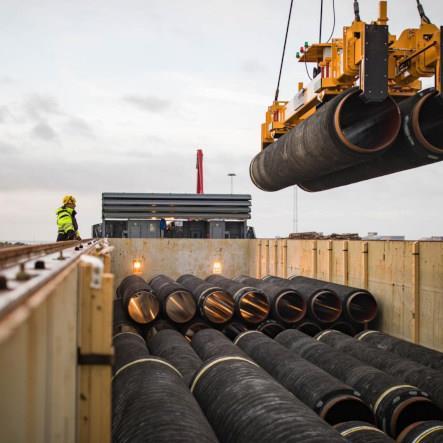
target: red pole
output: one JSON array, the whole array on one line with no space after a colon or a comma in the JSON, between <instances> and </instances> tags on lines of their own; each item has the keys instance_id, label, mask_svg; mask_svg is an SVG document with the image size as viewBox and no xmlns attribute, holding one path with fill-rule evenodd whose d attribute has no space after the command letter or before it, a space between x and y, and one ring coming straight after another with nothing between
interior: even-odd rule
<instances>
[{"instance_id":1,"label":"red pole","mask_svg":"<svg viewBox=\"0 0 443 443\"><path fill-rule=\"evenodd\" d=\"M197 172L197 194L203 194L204 192L203 177L203 152L200 148L197 151L197 166L196 164Z\"/></svg>"}]
</instances>

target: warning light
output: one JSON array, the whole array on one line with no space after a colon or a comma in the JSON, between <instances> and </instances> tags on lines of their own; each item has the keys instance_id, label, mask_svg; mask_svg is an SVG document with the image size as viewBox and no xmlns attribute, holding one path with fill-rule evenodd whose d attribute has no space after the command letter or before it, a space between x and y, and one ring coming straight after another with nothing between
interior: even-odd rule
<instances>
[{"instance_id":1,"label":"warning light","mask_svg":"<svg viewBox=\"0 0 443 443\"><path fill-rule=\"evenodd\" d=\"M133 273L141 273L142 269L142 261L138 259L134 259L132 262L132 269Z\"/></svg>"},{"instance_id":2,"label":"warning light","mask_svg":"<svg viewBox=\"0 0 443 443\"><path fill-rule=\"evenodd\" d=\"M219 261L215 261L213 264L213 274L221 274L222 272L222 266L220 262Z\"/></svg>"}]
</instances>

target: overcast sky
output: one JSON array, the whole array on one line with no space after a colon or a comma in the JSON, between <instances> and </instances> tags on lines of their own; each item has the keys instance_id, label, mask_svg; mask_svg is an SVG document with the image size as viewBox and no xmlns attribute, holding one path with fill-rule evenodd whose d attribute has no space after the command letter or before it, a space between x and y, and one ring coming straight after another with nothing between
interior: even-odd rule
<instances>
[{"instance_id":1,"label":"overcast sky","mask_svg":"<svg viewBox=\"0 0 443 443\"><path fill-rule=\"evenodd\" d=\"M290 0L87 0L2 0L0 7L0 222L0 240L54 240L56 235L55 212L64 193L77 196L81 235L90 236L90 226L101 220L101 191L148 192L195 192L195 149L203 147L205 158L205 191L209 193L229 193L228 172L236 173L235 192L253 194L253 224L260 237L284 236L293 230L293 189L267 194L255 188L249 178L249 162L260 147L260 128L267 106L272 102ZM437 164L334 190L313 194L299 190L299 230L306 231L402 234L410 238L443 234L443 164ZM296 62L295 55L298 47L306 41L313 42L318 38L319 0L295 0L280 97L287 100L294 95L298 81L306 80L304 66ZM416 27L419 23L415 0L389 0L390 31L397 34L405 27ZM341 34L342 27L353 20L352 0L337 0L337 37ZM438 25L443 24L443 3L439 0L422 0L427 14ZM369 22L376 18L378 1L360 0L361 18ZM332 0L325 0L324 37L330 33L332 24Z\"/></svg>"}]
</instances>

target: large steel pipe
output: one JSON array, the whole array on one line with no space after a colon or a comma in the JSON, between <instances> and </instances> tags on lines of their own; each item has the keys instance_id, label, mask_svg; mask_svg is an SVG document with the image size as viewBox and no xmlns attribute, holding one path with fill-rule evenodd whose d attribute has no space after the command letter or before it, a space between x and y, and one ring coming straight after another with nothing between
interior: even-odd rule
<instances>
[{"instance_id":1,"label":"large steel pipe","mask_svg":"<svg viewBox=\"0 0 443 443\"><path fill-rule=\"evenodd\" d=\"M175 323L188 323L194 316L197 309L193 296L190 291L180 284L165 275L160 274L151 279L149 284L154 290L157 296L161 302L164 315Z\"/></svg>"},{"instance_id":2,"label":"large steel pipe","mask_svg":"<svg viewBox=\"0 0 443 443\"><path fill-rule=\"evenodd\" d=\"M269 337L273 338L281 332L286 329L283 325L279 323L274 320L266 320L266 321L257 326L257 331L261 332L268 336Z\"/></svg>"},{"instance_id":3,"label":"large steel pipe","mask_svg":"<svg viewBox=\"0 0 443 443\"><path fill-rule=\"evenodd\" d=\"M191 341L194 335L199 331L203 329L206 329L211 328L211 325L203 319L199 318L194 318L192 321L180 327L180 330L184 336L185 336L188 341Z\"/></svg>"},{"instance_id":4,"label":"large steel pipe","mask_svg":"<svg viewBox=\"0 0 443 443\"><path fill-rule=\"evenodd\" d=\"M233 341L237 336L243 332L247 331L248 329L245 325L237 321L233 321L224 326L222 330L223 334L226 335L229 339Z\"/></svg>"},{"instance_id":5,"label":"large steel pipe","mask_svg":"<svg viewBox=\"0 0 443 443\"><path fill-rule=\"evenodd\" d=\"M441 371L443 367L443 353L431 349L420 345L416 344L394 337L382 332L373 330L369 330L360 333L355 338L381 350L392 352L404 358L417 362L421 364Z\"/></svg>"},{"instance_id":6,"label":"large steel pipe","mask_svg":"<svg viewBox=\"0 0 443 443\"><path fill-rule=\"evenodd\" d=\"M395 438L405 428L416 421L437 419L441 418L441 410L429 399L428 394L415 387L405 383L401 380L345 354L294 329L284 331L275 338L280 343L347 384L355 388L361 395L363 400L372 407L376 420L377 425L389 435Z\"/></svg>"},{"instance_id":7,"label":"large steel pipe","mask_svg":"<svg viewBox=\"0 0 443 443\"><path fill-rule=\"evenodd\" d=\"M443 443L443 421L424 421L426 422L421 422L411 425L403 431L396 441L399 443Z\"/></svg>"},{"instance_id":8,"label":"large steel pipe","mask_svg":"<svg viewBox=\"0 0 443 443\"><path fill-rule=\"evenodd\" d=\"M113 413L112 418L112 442L117 443L135 442L134 443L150 442L154 443L183 442L191 443L198 442L216 443L218 440L195 399L184 382L178 370L166 360L150 355L145 347L146 353L140 353L137 346L142 339L131 335L132 343L124 342L116 336L114 340L115 354L117 361L121 361L121 354L125 355L126 364L116 366L112 382Z\"/></svg>"},{"instance_id":9,"label":"large steel pipe","mask_svg":"<svg viewBox=\"0 0 443 443\"><path fill-rule=\"evenodd\" d=\"M158 315L160 308L159 302L152 289L141 277L135 275L131 275L124 278L117 289L117 297L121 299L122 304L134 321L140 324L147 324L153 321Z\"/></svg>"},{"instance_id":10,"label":"large steel pipe","mask_svg":"<svg viewBox=\"0 0 443 443\"><path fill-rule=\"evenodd\" d=\"M329 328L331 329L339 331L352 337L356 336L356 328L349 322L344 321L340 321L335 323Z\"/></svg>"},{"instance_id":11,"label":"large steel pipe","mask_svg":"<svg viewBox=\"0 0 443 443\"><path fill-rule=\"evenodd\" d=\"M235 308L232 296L221 288L203 280L190 274L185 274L178 278L177 282L181 284L189 290L193 295L197 304L198 309L201 316L211 322L217 324L222 324L227 322L233 317Z\"/></svg>"},{"instance_id":12,"label":"large steel pipe","mask_svg":"<svg viewBox=\"0 0 443 443\"><path fill-rule=\"evenodd\" d=\"M313 322L307 321L305 321L297 325L296 324L296 329L297 329L305 334L313 337L317 334L322 331L322 327L317 324Z\"/></svg>"},{"instance_id":13,"label":"large steel pipe","mask_svg":"<svg viewBox=\"0 0 443 443\"><path fill-rule=\"evenodd\" d=\"M172 323L167 320L160 318L159 318L152 323L146 332L145 337L146 341L147 341L161 331L166 329L170 329L174 330L176 329Z\"/></svg>"},{"instance_id":14,"label":"large steel pipe","mask_svg":"<svg viewBox=\"0 0 443 443\"><path fill-rule=\"evenodd\" d=\"M202 361L191 346L188 340L181 334L178 331L167 329L162 331L161 331L149 340L147 344L152 354L163 358L170 363L180 371L186 384L189 385L193 377L202 364Z\"/></svg>"},{"instance_id":15,"label":"large steel pipe","mask_svg":"<svg viewBox=\"0 0 443 443\"><path fill-rule=\"evenodd\" d=\"M224 356L222 351L220 356L206 362L194 378L191 389L221 442L234 443L293 443L297 442L310 443L336 443L345 441L337 432L256 364L247 356L228 354ZM229 340L221 334L218 338L221 342ZM203 355L207 353L202 342ZM201 334L207 331L201 331L194 338Z\"/></svg>"},{"instance_id":16,"label":"large steel pipe","mask_svg":"<svg viewBox=\"0 0 443 443\"><path fill-rule=\"evenodd\" d=\"M360 421L350 421L335 425L334 427L348 442L353 443L394 443L394 440L389 437L381 430L369 423L364 422Z\"/></svg>"},{"instance_id":17,"label":"large steel pipe","mask_svg":"<svg viewBox=\"0 0 443 443\"><path fill-rule=\"evenodd\" d=\"M297 284L315 287L319 290L324 289L330 290L337 294L341 301L344 314L350 320L357 323L366 323L374 320L377 314L377 303L375 297L367 290L324 281L312 278L301 276L294 276L289 279Z\"/></svg>"},{"instance_id":18,"label":"large steel pipe","mask_svg":"<svg viewBox=\"0 0 443 443\"><path fill-rule=\"evenodd\" d=\"M308 315L314 320L323 323L332 323L339 319L342 312L341 302L334 290L320 288L308 282L300 282L267 275L263 279L263 280L287 289L295 289L305 300L308 307Z\"/></svg>"},{"instance_id":19,"label":"large steel pipe","mask_svg":"<svg viewBox=\"0 0 443 443\"><path fill-rule=\"evenodd\" d=\"M325 176L298 183L304 190L314 192L333 188L422 166L443 160L443 99L433 90L425 90L415 96L401 102L399 106L402 114L402 128L397 139L392 147L380 156L372 158L368 161L336 172L331 171Z\"/></svg>"},{"instance_id":20,"label":"large steel pipe","mask_svg":"<svg viewBox=\"0 0 443 443\"><path fill-rule=\"evenodd\" d=\"M258 364L311 409L331 425L352 420L374 421L374 417L370 408L360 399L360 395L351 387L341 382L329 374L286 348L272 339L257 331L247 331L238 336L234 343L250 356Z\"/></svg>"},{"instance_id":21,"label":"large steel pipe","mask_svg":"<svg viewBox=\"0 0 443 443\"><path fill-rule=\"evenodd\" d=\"M261 290L224 277L223 276L214 274L206 278L206 281L222 288L230 294L234 299L237 315L244 321L253 324L258 324L266 320L270 312L270 304L268 299L264 292Z\"/></svg>"},{"instance_id":22,"label":"large steel pipe","mask_svg":"<svg viewBox=\"0 0 443 443\"><path fill-rule=\"evenodd\" d=\"M381 103L365 103L359 98L360 90L352 88L319 107L313 115L298 125L262 151L252 161L250 167L250 176L256 187L266 191L276 191L297 184L315 180L325 175L360 163L380 154L391 146L399 133L401 125L401 118L398 106L390 97Z\"/></svg>"},{"instance_id":23,"label":"large steel pipe","mask_svg":"<svg viewBox=\"0 0 443 443\"><path fill-rule=\"evenodd\" d=\"M235 356L247 358L247 356L239 347L235 345L220 331L213 329L207 329L199 331L195 334L191 342L192 346L201 359L206 362L207 361L215 358L229 356Z\"/></svg>"},{"instance_id":24,"label":"large steel pipe","mask_svg":"<svg viewBox=\"0 0 443 443\"><path fill-rule=\"evenodd\" d=\"M325 343L343 352L345 352L364 362L381 370L405 382L417 386L428 393L434 402L443 411L443 369L438 370L424 366L414 361L409 360L392 353L374 348L363 342L335 330L327 330L317 334L316 339ZM443 412L441 417L443 420Z\"/></svg>"},{"instance_id":25,"label":"large steel pipe","mask_svg":"<svg viewBox=\"0 0 443 443\"><path fill-rule=\"evenodd\" d=\"M281 286L268 281L265 281L247 276L241 275L235 279L235 280L247 285L259 288L266 294L271 302L272 310L272 315L277 321L289 324L293 324L300 321L305 317L307 310L306 301L297 291L291 288L282 288Z\"/></svg>"},{"instance_id":26,"label":"large steel pipe","mask_svg":"<svg viewBox=\"0 0 443 443\"><path fill-rule=\"evenodd\" d=\"M120 332L130 331L137 332L138 325L130 318L128 312L123 308L122 303L120 298L118 298L113 300L113 333L116 334Z\"/></svg>"},{"instance_id":27,"label":"large steel pipe","mask_svg":"<svg viewBox=\"0 0 443 443\"><path fill-rule=\"evenodd\" d=\"M115 334L112 339L113 346L115 350L113 369L113 375L125 366L135 360L145 358L149 356L149 352L145 341L142 336L135 332L128 331Z\"/></svg>"}]
</instances>

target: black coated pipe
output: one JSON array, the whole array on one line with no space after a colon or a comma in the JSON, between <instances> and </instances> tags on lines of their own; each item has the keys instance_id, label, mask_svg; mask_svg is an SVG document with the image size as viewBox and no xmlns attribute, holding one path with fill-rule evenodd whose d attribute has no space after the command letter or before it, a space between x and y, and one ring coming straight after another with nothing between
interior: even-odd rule
<instances>
[{"instance_id":1,"label":"black coated pipe","mask_svg":"<svg viewBox=\"0 0 443 443\"><path fill-rule=\"evenodd\" d=\"M245 325L239 322L233 321L224 326L222 330L223 334L227 336L229 339L233 341L237 336L243 332L247 331L248 329Z\"/></svg>"},{"instance_id":2,"label":"black coated pipe","mask_svg":"<svg viewBox=\"0 0 443 443\"><path fill-rule=\"evenodd\" d=\"M314 320L323 323L332 323L338 320L342 312L341 302L334 290L320 288L310 282L300 282L267 275L262 280L267 281L286 289L295 289L305 300L308 307L308 315Z\"/></svg>"},{"instance_id":3,"label":"black coated pipe","mask_svg":"<svg viewBox=\"0 0 443 443\"><path fill-rule=\"evenodd\" d=\"M203 280L190 274L185 274L178 278L177 282L181 284L188 289L192 293L197 304L198 309L201 316L211 322L217 324L222 324L230 321L234 314L235 305L232 296L221 288Z\"/></svg>"},{"instance_id":4,"label":"black coated pipe","mask_svg":"<svg viewBox=\"0 0 443 443\"><path fill-rule=\"evenodd\" d=\"M417 386L429 394L434 403L443 410L443 371L430 368L392 353L374 348L365 343L334 330L326 330L317 335L316 339L321 341L343 352L345 352L364 362L381 370L405 382ZM443 411L441 417L443 420Z\"/></svg>"},{"instance_id":5,"label":"black coated pipe","mask_svg":"<svg viewBox=\"0 0 443 443\"><path fill-rule=\"evenodd\" d=\"M138 333L139 324L138 326L129 316L128 312L123 308L122 303L120 298L118 298L113 300L113 334L116 334L120 332L130 331Z\"/></svg>"},{"instance_id":6,"label":"black coated pipe","mask_svg":"<svg viewBox=\"0 0 443 443\"><path fill-rule=\"evenodd\" d=\"M149 350L152 354L163 358L170 363L180 371L186 384L189 385L196 372L199 370L202 365L202 361L191 346L188 340L181 334L177 331L169 329L161 331L147 342Z\"/></svg>"},{"instance_id":7,"label":"black coated pipe","mask_svg":"<svg viewBox=\"0 0 443 443\"><path fill-rule=\"evenodd\" d=\"M331 329L339 331L352 337L354 337L355 336L357 332L355 327L348 321L348 322L344 321L340 321L335 323L329 328Z\"/></svg>"},{"instance_id":8,"label":"black coated pipe","mask_svg":"<svg viewBox=\"0 0 443 443\"><path fill-rule=\"evenodd\" d=\"M134 275L130 275L123 279L116 291L124 307L128 312L130 317L136 322L140 324L147 324L153 321L158 316L160 308L159 302L152 289L141 277Z\"/></svg>"},{"instance_id":9,"label":"black coated pipe","mask_svg":"<svg viewBox=\"0 0 443 443\"><path fill-rule=\"evenodd\" d=\"M297 291L291 288L284 288L271 282L265 281L247 276L241 275L234 280L247 285L261 289L267 296L271 303L273 318L280 322L288 324L293 324L300 321L305 317L307 310L306 301Z\"/></svg>"},{"instance_id":10,"label":"black coated pipe","mask_svg":"<svg viewBox=\"0 0 443 443\"><path fill-rule=\"evenodd\" d=\"M358 164L380 154L394 143L401 126L401 118L398 105L390 97L381 103L365 103L359 98L360 90L352 88L317 108L315 114L308 118L260 152L252 161L250 167L250 176L256 187L266 191L276 191L296 184L313 181L327 174Z\"/></svg>"},{"instance_id":11,"label":"black coated pipe","mask_svg":"<svg viewBox=\"0 0 443 443\"><path fill-rule=\"evenodd\" d=\"M147 342L149 340L162 330L169 329L175 330L176 329L174 325L172 323L165 319L160 318L155 321L150 326L145 335L145 338Z\"/></svg>"},{"instance_id":12,"label":"black coated pipe","mask_svg":"<svg viewBox=\"0 0 443 443\"><path fill-rule=\"evenodd\" d=\"M137 333L133 332L121 332L113 336L112 341L115 351L113 367L113 375L122 368L133 361L136 360L145 358L149 356L149 352L143 337Z\"/></svg>"},{"instance_id":13,"label":"black coated pipe","mask_svg":"<svg viewBox=\"0 0 443 443\"><path fill-rule=\"evenodd\" d=\"M429 367L439 370L443 369L443 353L437 351L429 348L394 337L382 332L373 330L369 330L360 333L355 338L379 349L393 352L401 357L409 359Z\"/></svg>"},{"instance_id":14,"label":"black coated pipe","mask_svg":"<svg viewBox=\"0 0 443 443\"><path fill-rule=\"evenodd\" d=\"M174 322L182 324L190 321L195 315L197 308L193 296L190 291L180 284L165 275L161 274L151 279L149 284L154 290L162 305L163 313L165 316Z\"/></svg>"},{"instance_id":15,"label":"black coated pipe","mask_svg":"<svg viewBox=\"0 0 443 443\"><path fill-rule=\"evenodd\" d=\"M201 359L205 362L212 359L220 357L233 356L248 358L246 354L237 346L232 343L222 332L214 329L204 329L195 334L191 342L192 346Z\"/></svg>"},{"instance_id":16,"label":"black coated pipe","mask_svg":"<svg viewBox=\"0 0 443 443\"><path fill-rule=\"evenodd\" d=\"M305 321L295 327L297 329L305 334L306 334L313 337L317 334L322 331L322 327L319 325L315 323L307 321Z\"/></svg>"},{"instance_id":17,"label":"black coated pipe","mask_svg":"<svg viewBox=\"0 0 443 443\"><path fill-rule=\"evenodd\" d=\"M257 326L257 331L261 332L263 333L269 337L273 338L278 334L284 330L286 329L283 325L279 323L274 320L266 320L266 321Z\"/></svg>"},{"instance_id":18,"label":"black coated pipe","mask_svg":"<svg viewBox=\"0 0 443 443\"><path fill-rule=\"evenodd\" d=\"M311 286L320 290L324 289L334 291L341 300L343 312L348 320L358 323L366 323L375 319L377 314L377 303L375 297L368 291L364 289L351 287L302 276L290 277L290 281L302 285Z\"/></svg>"},{"instance_id":19,"label":"black coated pipe","mask_svg":"<svg viewBox=\"0 0 443 443\"><path fill-rule=\"evenodd\" d=\"M338 433L257 365L246 356L229 354L225 355L219 349L220 357L207 361L196 375L191 385L191 389L221 442L226 443L271 443L293 443L297 442L312 443L336 443L344 441ZM226 348L223 342L230 342L221 333L218 337L222 348ZM205 349L205 345L212 348L212 344L202 342L202 354L212 354ZM208 329L197 333L193 341L201 334L207 333ZM233 348L237 347L230 343Z\"/></svg>"},{"instance_id":20,"label":"black coated pipe","mask_svg":"<svg viewBox=\"0 0 443 443\"><path fill-rule=\"evenodd\" d=\"M443 421L426 421L424 422L419 422L411 425L403 431L397 440L397 443L443 443Z\"/></svg>"},{"instance_id":21,"label":"black coated pipe","mask_svg":"<svg viewBox=\"0 0 443 443\"><path fill-rule=\"evenodd\" d=\"M331 172L321 177L299 183L300 187L307 191L314 192L338 187L422 166L443 160L443 101L434 90L429 89L419 93L415 96L401 102L399 106L402 114L402 129L393 146L380 156L372 158L366 162L339 171Z\"/></svg>"},{"instance_id":22,"label":"black coated pipe","mask_svg":"<svg viewBox=\"0 0 443 443\"><path fill-rule=\"evenodd\" d=\"M184 336L185 336L188 341L191 341L194 335L199 331L203 329L207 329L212 327L212 326L203 319L199 318L195 318L190 322L184 325L180 328L180 330Z\"/></svg>"},{"instance_id":23,"label":"black coated pipe","mask_svg":"<svg viewBox=\"0 0 443 443\"><path fill-rule=\"evenodd\" d=\"M253 324L258 324L264 321L269 316L270 310L270 304L268 299L264 292L257 288L246 285L219 275L214 274L206 278L207 281L222 288L230 294L234 299L237 315L244 321Z\"/></svg>"},{"instance_id":24,"label":"black coated pipe","mask_svg":"<svg viewBox=\"0 0 443 443\"><path fill-rule=\"evenodd\" d=\"M334 427L348 442L353 443L394 443L394 440L389 437L382 431L373 425L369 423L360 421L350 421L335 425Z\"/></svg>"},{"instance_id":25,"label":"black coated pipe","mask_svg":"<svg viewBox=\"0 0 443 443\"><path fill-rule=\"evenodd\" d=\"M426 393L415 387L406 384L397 378L383 372L310 337L296 330L292 329L281 332L275 339L280 343L347 384L355 388L361 395L366 404L372 407L376 420L377 426L391 436L396 437L405 428L416 421L425 420L439 419L441 415L439 408L431 401Z\"/></svg>"},{"instance_id":26,"label":"black coated pipe","mask_svg":"<svg viewBox=\"0 0 443 443\"><path fill-rule=\"evenodd\" d=\"M184 382L178 370L167 361L158 357L150 356L146 348L146 356L139 352L137 346L143 340L132 335L132 343L124 342L118 337L114 337L115 355L117 361L121 361L121 355L125 355L125 359L128 363L120 367L114 374L112 382L112 442L117 443L132 442L136 443L183 442L190 443L201 442L214 443L218 441L213 431L195 399Z\"/></svg>"},{"instance_id":27,"label":"black coated pipe","mask_svg":"<svg viewBox=\"0 0 443 443\"><path fill-rule=\"evenodd\" d=\"M272 339L257 331L247 331L238 336L234 343L249 355L253 360L317 414L331 425L352 420L374 421L374 417L370 408L360 399L360 395L351 387L341 382L329 374L286 348Z\"/></svg>"}]
</instances>

